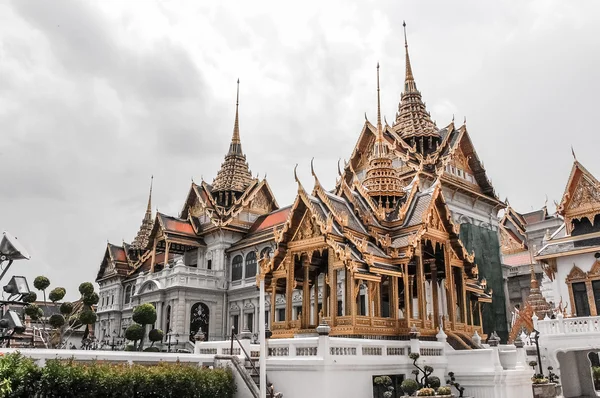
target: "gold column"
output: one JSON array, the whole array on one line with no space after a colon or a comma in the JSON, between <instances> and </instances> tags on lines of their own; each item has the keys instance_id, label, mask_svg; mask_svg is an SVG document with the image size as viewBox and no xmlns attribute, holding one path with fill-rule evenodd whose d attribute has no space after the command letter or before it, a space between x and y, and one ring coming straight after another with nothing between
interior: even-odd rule
<instances>
[{"instance_id":1,"label":"gold column","mask_svg":"<svg viewBox=\"0 0 600 398\"><path fill-rule=\"evenodd\" d=\"M390 295L389 304L390 307L389 312L390 318L394 319L398 319L398 309L399 305L398 288L398 277L393 275L390 279L390 288L389 297Z\"/></svg>"},{"instance_id":2,"label":"gold column","mask_svg":"<svg viewBox=\"0 0 600 398\"><path fill-rule=\"evenodd\" d=\"M356 289L355 282L352 274L348 270L347 275L347 281L349 288L349 292L350 302L349 300L350 308L350 314L352 317L352 325L356 325L357 302L357 295L355 291Z\"/></svg>"},{"instance_id":3,"label":"gold column","mask_svg":"<svg viewBox=\"0 0 600 398\"><path fill-rule=\"evenodd\" d=\"M329 286L327 282L328 282L329 278L329 272L328 272L324 274L324 282L322 288L322 307L323 317L329 317Z\"/></svg>"},{"instance_id":4,"label":"gold column","mask_svg":"<svg viewBox=\"0 0 600 398\"><path fill-rule=\"evenodd\" d=\"M419 304L419 317L423 322L427 320L426 309L426 303L425 288L424 268L423 264L422 253L420 249L417 256L417 292Z\"/></svg>"},{"instance_id":5,"label":"gold column","mask_svg":"<svg viewBox=\"0 0 600 398\"><path fill-rule=\"evenodd\" d=\"M302 312L302 327L303 329L307 328L310 323L310 291L309 276L310 278L309 269L310 262L307 258L303 263L303 269L304 273L303 280L303 289Z\"/></svg>"},{"instance_id":6,"label":"gold column","mask_svg":"<svg viewBox=\"0 0 600 398\"><path fill-rule=\"evenodd\" d=\"M446 272L446 280L445 284L448 309L448 315L450 323L452 329L454 329L454 325L456 321L456 315L455 313L456 303L454 291L455 287L454 281L453 268L451 264L450 255L450 247L448 241L447 244L443 246L445 250L444 257Z\"/></svg>"},{"instance_id":7,"label":"gold column","mask_svg":"<svg viewBox=\"0 0 600 398\"><path fill-rule=\"evenodd\" d=\"M434 317L433 322L433 326L439 326L439 316L438 293L437 269L437 268L435 263L431 263L432 287L433 311Z\"/></svg>"},{"instance_id":8,"label":"gold column","mask_svg":"<svg viewBox=\"0 0 600 398\"><path fill-rule=\"evenodd\" d=\"M315 272L314 291L313 315L313 322L315 322L311 324L317 326L319 323L319 311L318 307L319 301L318 295L319 289L318 276L318 272L319 271Z\"/></svg>"},{"instance_id":9,"label":"gold column","mask_svg":"<svg viewBox=\"0 0 600 398\"><path fill-rule=\"evenodd\" d=\"M273 328L273 326L275 322L276 302L276 288L277 280L273 279L271 282L271 311L270 317L271 321L271 331Z\"/></svg>"},{"instance_id":10,"label":"gold column","mask_svg":"<svg viewBox=\"0 0 600 398\"><path fill-rule=\"evenodd\" d=\"M412 298L411 294L410 282L410 278L408 274L408 263L404 266L405 270L403 277L404 289L404 300L405 304L404 313L404 318L407 322L407 326L410 327L411 309L411 305L410 301Z\"/></svg>"},{"instance_id":11,"label":"gold column","mask_svg":"<svg viewBox=\"0 0 600 398\"><path fill-rule=\"evenodd\" d=\"M291 253L288 265L288 277L286 283L286 309L285 314L286 328L291 328L292 314L292 310L293 306L292 299L295 282L294 267L295 269L295 257L294 253ZM282 261L286 261L285 259Z\"/></svg>"},{"instance_id":12,"label":"gold column","mask_svg":"<svg viewBox=\"0 0 600 398\"><path fill-rule=\"evenodd\" d=\"M151 273L155 272L154 271L155 265L156 253L157 239L155 238L153 242L152 256L151 263Z\"/></svg>"},{"instance_id":13,"label":"gold column","mask_svg":"<svg viewBox=\"0 0 600 398\"><path fill-rule=\"evenodd\" d=\"M479 325L477 325L481 327L483 326L482 313L482 303L480 302L478 302L479 320Z\"/></svg>"},{"instance_id":14,"label":"gold column","mask_svg":"<svg viewBox=\"0 0 600 398\"><path fill-rule=\"evenodd\" d=\"M406 306L411 308L410 316L412 319L413 315L412 308L414 293L413 288L414 290L414 282L415 276L413 275L409 275L408 282L409 280L409 289L410 305L408 305ZM417 306L417 312L419 312L419 306ZM420 313L419 316L420 318Z\"/></svg>"},{"instance_id":15,"label":"gold column","mask_svg":"<svg viewBox=\"0 0 600 398\"><path fill-rule=\"evenodd\" d=\"M163 269L167 267L169 252L170 247L170 243L169 242L165 240L165 253L164 258Z\"/></svg>"},{"instance_id":16,"label":"gold column","mask_svg":"<svg viewBox=\"0 0 600 398\"><path fill-rule=\"evenodd\" d=\"M597 316L597 311L595 299L593 292L592 281L588 280L586 280L585 284L589 305L590 311L590 315L593 316Z\"/></svg>"},{"instance_id":17,"label":"gold column","mask_svg":"<svg viewBox=\"0 0 600 398\"><path fill-rule=\"evenodd\" d=\"M462 304L461 309L463 314L463 318L462 320L464 324L467 324L467 308L466 299L465 278L465 272L464 268L460 268L461 286L462 300Z\"/></svg>"}]
</instances>

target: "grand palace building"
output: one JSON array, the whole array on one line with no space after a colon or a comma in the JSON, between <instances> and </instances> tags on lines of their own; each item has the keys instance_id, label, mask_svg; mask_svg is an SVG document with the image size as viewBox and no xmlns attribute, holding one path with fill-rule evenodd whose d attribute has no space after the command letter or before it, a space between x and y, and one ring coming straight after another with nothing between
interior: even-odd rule
<instances>
[{"instance_id":1,"label":"grand palace building","mask_svg":"<svg viewBox=\"0 0 600 398\"><path fill-rule=\"evenodd\" d=\"M498 211L506 206L499 200L472 143L466 124L459 126L452 122L441 128L434 123L417 88L406 43L406 67L404 85L395 119L391 125L381 119L379 92L379 65L377 69L376 121L365 120L349 160L338 168L339 177L334 187L323 187L311 164L312 188L297 179L297 195L293 203L280 207L267 180L252 177L247 163L256 155L243 153L237 101L233 133L227 154L212 182L192 183L177 216L151 212L151 192L139 232L130 243L108 244L97 274L100 296L95 334L98 339L121 333L131 322L133 308L141 303L153 303L159 315L155 326L169 333L182 346L200 330L208 340L224 340L233 331L258 331L259 296L256 277L265 279L268 324L275 338L314 333L318 324L326 320L333 336L396 339L406 338L413 325L425 339L442 326L454 348L470 348L474 332L484 335L495 331L506 341L508 330L502 274Z\"/></svg>"}]
</instances>

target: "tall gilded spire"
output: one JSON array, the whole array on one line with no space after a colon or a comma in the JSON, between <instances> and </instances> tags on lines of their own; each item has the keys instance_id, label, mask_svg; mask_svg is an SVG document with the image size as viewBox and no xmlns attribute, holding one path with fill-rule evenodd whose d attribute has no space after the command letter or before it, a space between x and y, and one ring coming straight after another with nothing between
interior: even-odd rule
<instances>
[{"instance_id":1,"label":"tall gilded spire","mask_svg":"<svg viewBox=\"0 0 600 398\"><path fill-rule=\"evenodd\" d=\"M152 216L152 209L151 205L153 182L153 176L151 176L151 181L148 200L147 208L139 230L137 234L132 243L132 247L139 249L143 249L147 246L149 237L153 226L154 220Z\"/></svg>"},{"instance_id":2,"label":"tall gilded spire","mask_svg":"<svg viewBox=\"0 0 600 398\"><path fill-rule=\"evenodd\" d=\"M405 92L413 91L417 91L416 83L415 83L411 65L407 42L406 25L405 21L403 21L404 38L405 44L405 62L406 66L405 79L405 83L404 87Z\"/></svg>"},{"instance_id":3,"label":"tall gilded spire","mask_svg":"<svg viewBox=\"0 0 600 398\"><path fill-rule=\"evenodd\" d=\"M236 108L233 134L229 149L224 161L213 182L213 192L221 192L228 191L243 192L251 183L252 179L246 159L242 149L239 131L239 78L237 81Z\"/></svg>"},{"instance_id":4,"label":"tall gilded spire","mask_svg":"<svg viewBox=\"0 0 600 398\"><path fill-rule=\"evenodd\" d=\"M382 135L382 131L381 114L380 93L379 69L379 63L377 63L377 124L378 134L378 138L379 140Z\"/></svg>"},{"instance_id":5,"label":"tall gilded spire","mask_svg":"<svg viewBox=\"0 0 600 398\"><path fill-rule=\"evenodd\" d=\"M404 88L395 121L393 127L399 134L402 138L419 137L439 137L439 132L431 118L422 100L421 94L418 90L415 82L409 55L406 28L406 23L403 21L405 48L405 58L406 66Z\"/></svg>"}]
</instances>

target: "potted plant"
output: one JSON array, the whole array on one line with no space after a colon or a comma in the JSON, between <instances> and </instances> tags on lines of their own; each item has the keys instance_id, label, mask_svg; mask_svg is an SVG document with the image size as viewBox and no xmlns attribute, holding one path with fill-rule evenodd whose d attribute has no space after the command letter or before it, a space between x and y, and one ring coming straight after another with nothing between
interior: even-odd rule
<instances>
[{"instance_id":1,"label":"potted plant","mask_svg":"<svg viewBox=\"0 0 600 398\"><path fill-rule=\"evenodd\" d=\"M600 367L596 366L595 366L593 367L592 368L592 372L595 390L600 390Z\"/></svg>"},{"instance_id":2,"label":"potted plant","mask_svg":"<svg viewBox=\"0 0 600 398\"><path fill-rule=\"evenodd\" d=\"M464 397L464 394L465 388L459 384L456 380L454 372L448 372L448 376L449 378L446 382L447 385L455 388L459 394L459 397Z\"/></svg>"},{"instance_id":3,"label":"potted plant","mask_svg":"<svg viewBox=\"0 0 600 398\"><path fill-rule=\"evenodd\" d=\"M562 395L562 387L560 383L559 382L559 377L554 373L553 372L553 368L552 366L548 366L548 378L550 383L554 383L555 385L556 392L556 396L558 396Z\"/></svg>"},{"instance_id":4,"label":"potted plant","mask_svg":"<svg viewBox=\"0 0 600 398\"><path fill-rule=\"evenodd\" d=\"M386 396L386 392L388 392L390 387L391 387L393 392L393 387L391 386L392 382L391 378L388 376L378 376L374 378L373 383L377 392L377 396L385 398Z\"/></svg>"},{"instance_id":5,"label":"potted plant","mask_svg":"<svg viewBox=\"0 0 600 398\"><path fill-rule=\"evenodd\" d=\"M419 389L419 385L418 384L415 380L411 379L405 379L401 384L401 388L405 396L411 396Z\"/></svg>"},{"instance_id":6,"label":"potted plant","mask_svg":"<svg viewBox=\"0 0 600 398\"><path fill-rule=\"evenodd\" d=\"M417 396L435 396L435 390L432 388L424 387L417 391Z\"/></svg>"},{"instance_id":7,"label":"potted plant","mask_svg":"<svg viewBox=\"0 0 600 398\"><path fill-rule=\"evenodd\" d=\"M534 373L531 379L532 381L532 389L534 398L552 398L556 397L556 384L550 383L548 378L544 377L544 375L540 373ZM531 361L527 364L529 364L535 372L536 366L538 365L536 361Z\"/></svg>"},{"instance_id":8,"label":"potted plant","mask_svg":"<svg viewBox=\"0 0 600 398\"><path fill-rule=\"evenodd\" d=\"M437 389L437 391L436 396L441 397L449 398L453 396L451 394L451 390L450 386L442 386Z\"/></svg>"}]
</instances>

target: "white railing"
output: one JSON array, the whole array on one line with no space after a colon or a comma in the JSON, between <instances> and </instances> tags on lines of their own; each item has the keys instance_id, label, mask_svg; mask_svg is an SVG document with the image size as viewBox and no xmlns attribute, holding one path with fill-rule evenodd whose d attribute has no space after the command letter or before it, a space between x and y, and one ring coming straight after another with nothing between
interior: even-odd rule
<instances>
[{"instance_id":1,"label":"white railing","mask_svg":"<svg viewBox=\"0 0 600 398\"><path fill-rule=\"evenodd\" d=\"M539 332L544 335L582 334L583 333L596 333L600 334L600 316L586 317L563 318L563 317L560 313L556 319L536 320L534 316L534 325Z\"/></svg>"}]
</instances>

